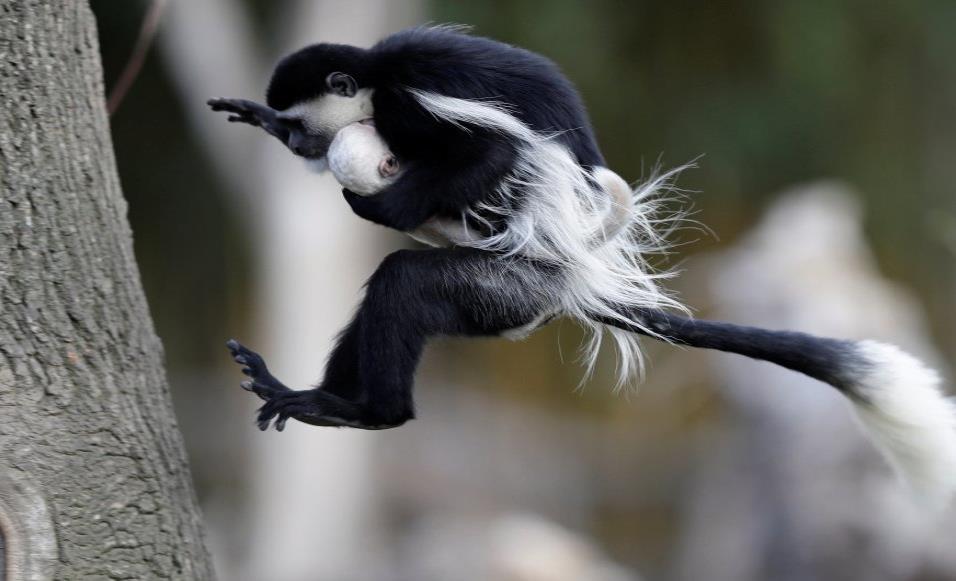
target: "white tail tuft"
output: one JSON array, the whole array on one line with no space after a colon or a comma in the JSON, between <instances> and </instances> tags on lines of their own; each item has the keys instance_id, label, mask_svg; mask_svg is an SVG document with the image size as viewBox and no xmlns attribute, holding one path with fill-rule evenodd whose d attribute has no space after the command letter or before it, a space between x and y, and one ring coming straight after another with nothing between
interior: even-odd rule
<instances>
[{"instance_id":1,"label":"white tail tuft","mask_svg":"<svg viewBox=\"0 0 956 581\"><path fill-rule=\"evenodd\" d=\"M856 344L859 354L868 364L868 368L860 380L854 382L850 389L853 407L860 422L890 463L916 494L921 504L934 509L945 507L956 491L956 403L941 392L939 375L915 358L894 346L874 341L862 341Z\"/></svg>"}]
</instances>

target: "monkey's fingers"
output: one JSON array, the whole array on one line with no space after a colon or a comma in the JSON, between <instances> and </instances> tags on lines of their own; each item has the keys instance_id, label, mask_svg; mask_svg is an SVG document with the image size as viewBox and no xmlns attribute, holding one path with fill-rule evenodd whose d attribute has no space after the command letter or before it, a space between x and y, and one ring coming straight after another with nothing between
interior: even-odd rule
<instances>
[{"instance_id":1,"label":"monkey's fingers","mask_svg":"<svg viewBox=\"0 0 956 581\"><path fill-rule=\"evenodd\" d=\"M255 394L262 400L267 402L274 398L277 394L281 392L272 387L256 381L247 380L240 383L240 387L245 390Z\"/></svg>"},{"instance_id":2,"label":"monkey's fingers","mask_svg":"<svg viewBox=\"0 0 956 581\"><path fill-rule=\"evenodd\" d=\"M207 101L207 105L214 111L226 111L238 113L243 112L247 112L253 109L249 106L254 102L242 99L223 98L212 98Z\"/></svg>"},{"instance_id":3,"label":"monkey's fingers","mask_svg":"<svg viewBox=\"0 0 956 581\"><path fill-rule=\"evenodd\" d=\"M259 408L256 422L259 429L263 431L267 430L273 418L277 418L276 429L282 431L288 418L305 409L305 405L309 400L310 396L307 391L301 391L297 392L289 392L278 394Z\"/></svg>"},{"instance_id":4,"label":"monkey's fingers","mask_svg":"<svg viewBox=\"0 0 956 581\"><path fill-rule=\"evenodd\" d=\"M262 357L257 353L244 346L234 339L230 339L226 344L234 361L243 366L241 371L253 381L242 382L241 386L248 391L252 391L261 398L266 399L280 393L292 391L270 373Z\"/></svg>"},{"instance_id":5,"label":"monkey's fingers","mask_svg":"<svg viewBox=\"0 0 956 581\"><path fill-rule=\"evenodd\" d=\"M286 422L290 416L285 414L280 414L276 421L274 425L276 431L281 432L283 431L285 426Z\"/></svg>"},{"instance_id":6,"label":"monkey's fingers","mask_svg":"<svg viewBox=\"0 0 956 581\"><path fill-rule=\"evenodd\" d=\"M314 411L309 405L292 405L284 408L279 412L274 425L275 430L281 432L284 430L287 420L291 418L296 418Z\"/></svg>"},{"instance_id":7,"label":"monkey's fingers","mask_svg":"<svg viewBox=\"0 0 956 581\"><path fill-rule=\"evenodd\" d=\"M273 398L259 408L256 423L258 427L261 431L266 431L269 427L272 419L279 415L283 408L283 403L280 398Z\"/></svg>"},{"instance_id":8,"label":"monkey's fingers","mask_svg":"<svg viewBox=\"0 0 956 581\"><path fill-rule=\"evenodd\" d=\"M271 119L275 117L276 112L268 106L249 100L244 99L222 98L215 98L207 100L207 105L214 111L223 111L236 114L242 116L251 116L262 119Z\"/></svg>"},{"instance_id":9,"label":"monkey's fingers","mask_svg":"<svg viewBox=\"0 0 956 581\"><path fill-rule=\"evenodd\" d=\"M234 115L230 115L227 119L227 121L232 122L236 122L248 124L258 127L262 127L261 121L257 117L247 114L238 114Z\"/></svg>"},{"instance_id":10,"label":"monkey's fingers","mask_svg":"<svg viewBox=\"0 0 956 581\"><path fill-rule=\"evenodd\" d=\"M230 339L226 344L234 360L238 363L249 366L243 369L248 369L253 372L267 373L268 370L262 357L257 353L246 347L234 339Z\"/></svg>"}]
</instances>

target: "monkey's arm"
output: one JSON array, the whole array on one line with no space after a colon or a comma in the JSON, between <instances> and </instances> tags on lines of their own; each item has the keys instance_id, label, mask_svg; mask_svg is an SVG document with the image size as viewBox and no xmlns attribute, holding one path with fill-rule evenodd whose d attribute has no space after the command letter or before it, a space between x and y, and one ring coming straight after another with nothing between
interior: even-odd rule
<instances>
[{"instance_id":1,"label":"monkey's arm","mask_svg":"<svg viewBox=\"0 0 956 581\"><path fill-rule=\"evenodd\" d=\"M261 128L271 135L277 138L285 144L288 140L289 134L289 128L278 116L278 112L268 106L244 99L222 98L215 98L207 100L207 105L214 111L224 111L230 114L227 121L247 124Z\"/></svg>"},{"instance_id":2,"label":"monkey's arm","mask_svg":"<svg viewBox=\"0 0 956 581\"><path fill-rule=\"evenodd\" d=\"M497 136L471 136L461 137L465 144L450 156L446 152L437 161L418 161L412 164L396 182L375 195L363 197L347 190L343 191L345 198L358 216L375 223L402 231L412 231L437 214L455 218L466 208L489 196L514 165L516 154L513 144Z\"/></svg>"}]
</instances>

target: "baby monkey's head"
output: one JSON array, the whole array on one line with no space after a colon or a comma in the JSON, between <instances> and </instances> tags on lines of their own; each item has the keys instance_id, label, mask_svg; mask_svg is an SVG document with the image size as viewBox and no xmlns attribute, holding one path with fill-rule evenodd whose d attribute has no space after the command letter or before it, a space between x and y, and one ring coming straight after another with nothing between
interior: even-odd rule
<instances>
[{"instance_id":1,"label":"baby monkey's head","mask_svg":"<svg viewBox=\"0 0 956 581\"><path fill-rule=\"evenodd\" d=\"M329 148L327 158L329 168L339 183L354 193L365 196L374 195L395 181L399 176L401 169L398 161L376 130L374 124L370 119L349 124L337 132Z\"/></svg>"}]
</instances>

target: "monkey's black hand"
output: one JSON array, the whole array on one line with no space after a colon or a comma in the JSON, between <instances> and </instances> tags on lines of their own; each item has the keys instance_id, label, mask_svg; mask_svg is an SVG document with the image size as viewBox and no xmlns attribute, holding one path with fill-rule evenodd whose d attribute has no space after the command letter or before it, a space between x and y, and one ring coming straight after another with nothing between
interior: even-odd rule
<instances>
[{"instance_id":1,"label":"monkey's black hand","mask_svg":"<svg viewBox=\"0 0 956 581\"><path fill-rule=\"evenodd\" d=\"M392 198L382 193L370 196L361 196L347 189L342 189L343 195L355 214L364 219L377 224L403 231L410 231L420 226L420 222L399 208L394 208L390 202Z\"/></svg>"},{"instance_id":2,"label":"monkey's black hand","mask_svg":"<svg viewBox=\"0 0 956 581\"><path fill-rule=\"evenodd\" d=\"M267 106L245 99L219 98L208 99L207 103L213 111L224 111L230 114L227 120L231 122L245 123L263 129L270 134L285 142L288 137L288 130L279 118L276 111Z\"/></svg>"},{"instance_id":3,"label":"monkey's black hand","mask_svg":"<svg viewBox=\"0 0 956 581\"><path fill-rule=\"evenodd\" d=\"M364 219L381 225L391 227L391 224L387 223L385 216L383 216L379 206L367 197L361 196L344 187L342 192L345 199L349 204L355 214Z\"/></svg>"}]
</instances>

